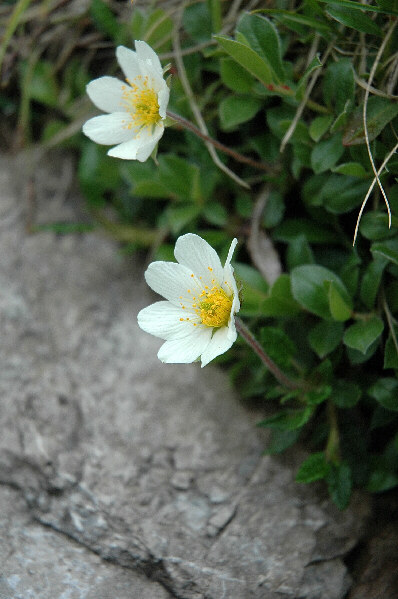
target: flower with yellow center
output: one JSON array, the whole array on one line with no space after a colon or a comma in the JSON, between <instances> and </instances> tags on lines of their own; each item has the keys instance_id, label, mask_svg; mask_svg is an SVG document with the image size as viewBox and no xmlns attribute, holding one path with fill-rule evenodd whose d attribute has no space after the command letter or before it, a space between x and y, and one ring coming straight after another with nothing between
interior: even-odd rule
<instances>
[{"instance_id":1,"label":"flower with yellow center","mask_svg":"<svg viewBox=\"0 0 398 599\"><path fill-rule=\"evenodd\" d=\"M136 52L119 45L116 51L117 59L126 77L125 83L114 77L105 76L91 81L87 87L87 93L95 105L108 114L92 118L83 125L83 132L96 143L107 145L116 145L108 151L108 155L124 159L136 159L143 162L150 156L164 132L164 121L169 98L169 89L163 77L163 72L158 56L144 41L135 41Z\"/></svg>"},{"instance_id":2,"label":"flower with yellow center","mask_svg":"<svg viewBox=\"0 0 398 599\"><path fill-rule=\"evenodd\" d=\"M240 309L239 297L231 263L232 256L237 243L236 238L232 241L224 268L215 250L203 239L194 234L188 234L178 237L174 252L177 262L154 262L150 264L145 274L146 281L153 290L163 296L166 300L157 302L140 311L138 315L138 324L145 331L165 340L158 353L159 360L169 363L189 363L201 358L202 367L231 347L237 336L234 316Z\"/></svg>"}]
</instances>

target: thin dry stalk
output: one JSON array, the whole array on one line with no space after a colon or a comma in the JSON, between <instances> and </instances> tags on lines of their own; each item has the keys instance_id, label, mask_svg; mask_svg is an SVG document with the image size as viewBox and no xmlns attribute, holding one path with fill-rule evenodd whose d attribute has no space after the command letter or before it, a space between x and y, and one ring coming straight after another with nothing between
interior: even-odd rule
<instances>
[{"instance_id":1,"label":"thin dry stalk","mask_svg":"<svg viewBox=\"0 0 398 599\"><path fill-rule=\"evenodd\" d=\"M179 18L176 22L173 37L173 45L177 67L181 83L185 92L193 114L200 130L204 135L208 136L208 130L198 106L195 100L193 92L186 74L185 68L181 53L181 49L179 33L179 29L182 16L183 5L179 13ZM213 146L210 142L204 142L215 164L233 180L244 188L248 189L251 187L231 170L222 163L217 154Z\"/></svg>"},{"instance_id":2,"label":"thin dry stalk","mask_svg":"<svg viewBox=\"0 0 398 599\"><path fill-rule=\"evenodd\" d=\"M378 172L376 168L370 146L367 124L367 108L370 89L377 67L386 46L393 32L396 25L396 21L393 21L378 51L370 72L365 94L363 112L363 124L366 144L371 165L377 182L384 199L387 208L389 220L389 229L391 226L391 212L387 196L381 183ZM367 198L363 202L357 224L354 237L354 243L355 245L356 234L358 229L360 217L362 215L364 204L366 204Z\"/></svg>"}]
</instances>

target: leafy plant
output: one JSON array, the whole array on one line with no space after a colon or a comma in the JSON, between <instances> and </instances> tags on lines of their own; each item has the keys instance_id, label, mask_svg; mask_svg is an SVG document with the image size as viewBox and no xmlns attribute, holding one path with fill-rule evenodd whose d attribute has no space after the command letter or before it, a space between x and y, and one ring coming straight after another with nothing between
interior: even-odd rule
<instances>
[{"instance_id":1,"label":"leafy plant","mask_svg":"<svg viewBox=\"0 0 398 599\"><path fill-rule=\"evenodd\" d=\"M235 269L242 286L242 314L265 351L297 385L289 389L275 382L269 371L242 342L218 360L227 367L244 400L259 402L267 413L260 425L271 430L268 453L282 452L300 439L311 452L296 474L300 484L324 479L334 503L344 509L355 485L377 493L398 485L398 232L398 162L396 157L398 121L396 86L398 35L398 3L383 0L367 5L349 0L307 0L288 9L284 0L275 1L272 8L260 8L235 14L231 3L203 0L185 6L121 9L121 3L93 0L84 15L60 14L56 2L41 3L47 15L47 36L30 40L25 26L39 18L27 1L2 13L5 38L0 49L5 85L0 92L0 104L7 114L8 140L16 128L20 145L38 143L45 147L66 146L76 153L80 185L95 227L102 227L130 251L149 247L157 259L171 259L176 236L194 230L225 256L231 237L237 236L242 244ZM113 48L120 43L132 47L134 39L146 40L160 55L163 64L170 62L171 112L198 124L202 138L178 121L168 128L159 146L157 162L116 161L80 134L81 125L92 113L84 91L89 79L116 72ZM208 137L233 151L229 154L209 149ZM59 26L70 41L67 54L61 55ZM369 196L369 204L363 210L355 246L353 242L359 210ZM80 230L63 224L57 230L67 233ZM243 155L249 158L245 163L235 159ZM390 216L384 205L387 198Z\"/></svg>"}]
</instances>

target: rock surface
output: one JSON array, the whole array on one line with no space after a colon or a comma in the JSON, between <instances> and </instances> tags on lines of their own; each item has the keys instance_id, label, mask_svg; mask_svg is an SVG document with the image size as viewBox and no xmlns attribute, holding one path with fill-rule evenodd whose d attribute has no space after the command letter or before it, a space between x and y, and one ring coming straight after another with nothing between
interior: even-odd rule
<instances>
[{"instance_id":1,"label":"rock surface","mask_svg":"<svg viewBox=\"0 0 398 599\"><path fill-rule=\"evenodd\" d=\"M343 514L336 510L317 487L303 487L293 482L300 452L281 459L262 456L263 445L249 413L240 405L224 373L209 365L204 372L199 365L162 365L155 356L160 342L139 330L135 320L138 310L154 300L143 281L142 268L120 256L114 244L94 235L62 237L51 233L25 235L26 206L22 191L16 192L13 184L25 168L0 159L0 358L1 425L0 452L0 597L10 599L123 599L127 597L197 599L341 599L351 584L342 558L357 543L368 508L359 497ZM74 219L68 188L73 172L68 160L54 157L34 174L39 221Z\"/></svg>"}]
</instances>

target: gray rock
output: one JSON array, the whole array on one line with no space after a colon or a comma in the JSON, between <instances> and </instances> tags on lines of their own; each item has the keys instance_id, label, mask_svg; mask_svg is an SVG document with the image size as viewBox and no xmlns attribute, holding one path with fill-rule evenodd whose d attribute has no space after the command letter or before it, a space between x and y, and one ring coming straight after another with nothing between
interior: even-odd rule
<instances>
[{"instance_id":1,"label":"gray rock","mask_svg":"<svg viewBox=\"0 0 398 599\"><path fill-rule=\"evenodd\" d=\"M16 194L11 185L16 167L2 159L0 166L0 214L8 225L0 224L0 359L3 367L0 376L1 407L0 480L6 487L0 499L2 507L5 493L24 498L40 550L30 563L40 579L47 570L49 556L57 554L47 589L41 590L40 599L60 599L75 597L124 599L123 581L132 579L145 590L132 591L132 597L162 599L168 594L181 599L288 599L342 599L350 582L341 558L357 543L367 511L367 504L358 496L349 510L338 513L318 487L302 487L293 482L296 468L303 455L298 451L282 459L262 456L263 442L253 425L253 417L240 405L224 373L212 366L160 364L155 355L160 342L140 330L135 322L138 310L155 299L144 284L142 267L120 256L114 244L96 236L60 236L50 233L27 236L24 232L22 194ZM68 200L68 190L59 190L59 170L63 173L62 160L38 170L35 175L39 219L68 219L76 212ZM22 567L29 568L25 540L16 538L17 557L9 556L7 572L2 574L0 592L29 597L30 582L22 576L17 591L12 586ZM83 572L70 578L70 594L63 594L64 569L77 550ZM24 511L18 498L11 503L8 519ZM104 567L104 560L125 568L122 576L108 564L102 575L94 573ZM122 586L116 595L111 586L116 576ZM94 576L101 576L101 590L93 585ZM52 188L56 206L51 205ZM12 535L22 534L17 526Z\"/></svg>"}]
</instances>

